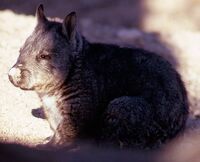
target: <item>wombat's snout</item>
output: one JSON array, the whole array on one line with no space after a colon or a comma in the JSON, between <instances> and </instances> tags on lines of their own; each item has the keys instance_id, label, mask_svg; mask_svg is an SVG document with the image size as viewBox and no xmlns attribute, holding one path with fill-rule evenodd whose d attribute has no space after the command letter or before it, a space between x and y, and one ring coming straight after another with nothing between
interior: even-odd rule
<instances>
[{"instance_id":1,"label":"wombat's snout","mask_svg":"<svg viewBox=\"0 0 200 162\"><path fill-rule=\"evenodd\" d=\"M19 68L22 67L22 64L20 64L18 65L16 67L16 65L12 67L9 71L8 75L9 79L11 82L12 83L16 86L18 87L22 79L22 70Z\"/></svg>"}]
</instances>

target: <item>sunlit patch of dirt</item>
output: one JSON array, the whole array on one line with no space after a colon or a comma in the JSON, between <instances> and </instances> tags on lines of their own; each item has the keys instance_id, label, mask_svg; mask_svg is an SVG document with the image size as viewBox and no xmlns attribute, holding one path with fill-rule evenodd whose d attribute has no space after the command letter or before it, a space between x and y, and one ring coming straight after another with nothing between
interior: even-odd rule
<instances>
[{"instance_id":1,"label":"sunlit patch of dirt","mask_svg":"<svg viewBox=\"0 0 200 162\"><path fill-rule=\"evenodd\" d=\"M19 54L19 49L28 35L31 33L35 24L35 20L33 16L17 15L10 11L0 11L0 33L1 37L0 42L0 86L0 99L0 137L1 141L13 142L31 145L39 143L46 137L51 135L52 133L49 128L48 123L44 120L35 118L31 114L31 110L35 108L39 108L41 105L39 100L37 96L34 92L23 91L15 87L9 82L7 74L9 70L14 64Z\"/></svg>"}]
</instances>

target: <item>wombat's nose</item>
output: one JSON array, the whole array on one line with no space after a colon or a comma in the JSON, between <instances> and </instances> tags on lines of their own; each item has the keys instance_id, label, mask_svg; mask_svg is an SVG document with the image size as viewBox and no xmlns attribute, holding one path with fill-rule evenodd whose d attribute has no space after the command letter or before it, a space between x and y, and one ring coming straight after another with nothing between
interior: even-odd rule
<instances>
[{"instance_id":1,"label":"wombat's nose","mask_svg":"<svg viewBox=\"0 0 200 162\"><path fill-rule=\"evenodd\" d=\"M21 71L18 67L14 67L10 69L8 74L10 82L11 81L16 87L18 85L21 79Z\"/></svg>"}]
</instances>

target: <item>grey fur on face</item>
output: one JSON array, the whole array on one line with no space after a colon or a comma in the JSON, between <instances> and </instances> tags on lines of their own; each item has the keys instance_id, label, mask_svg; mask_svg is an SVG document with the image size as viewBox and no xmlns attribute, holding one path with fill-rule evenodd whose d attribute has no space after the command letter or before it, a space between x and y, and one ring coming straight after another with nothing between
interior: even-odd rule
<instances>
[{"instance_id":1,"label":"grey fur on face","mask_svg":"<svg viewBox=\"0 0 200 162\"><path fill-rule=\"evenodd\" d=\"M188 115L188 106L186 90L179 75L167 61L153 53L140 49L122 48L118 46L98 43L91 43L84 39L76 30L76 14L73 12L66 16L63 22L49 20L45 17L43 7L41 4L36 11L37 25L31 36L29 36L21 49L18 61L10 71L9 76L10 81L16 86L26 90L33 90L37 92L42 102L45 115L54 133L54 135L45 146L64 146L74 144L78 140L88 140L98 145L122 148L152 148L157 147L175 137L184 129L186 119Z\"/></svg>"},{"instance_id":2,"label":"grey fur on face","mask_svg":"<svg viewBox=\"0 0 200 162\"><path fill-rule=\"evenodd\" d=\"M65 29L65 25L68 25L66 21L71 21L66 19L62 24L55 22L50 22L45 16L42 9L38 8L36 15L37 17L38 23L35 29L32 34L28 37L26 41L20 50L20 56L18 60L17 65L19 64L24 65L20 68L23 72L23 69L26 69L29 73L27 77L22 79L19 86L25 89L31 90L33 89L37 91L49 91L56 86L57 87L63 83L70 68L70 57L75 57L76 53L81 50L80 49L81 40L78 40L80 36L74 32L77 31L69 31L74 33L69 36L66 30L72 30L70 29ZM80 43L77 48L76 42ZM67 19L70 15L66 17Z\"/></svg>"}]
</instances>

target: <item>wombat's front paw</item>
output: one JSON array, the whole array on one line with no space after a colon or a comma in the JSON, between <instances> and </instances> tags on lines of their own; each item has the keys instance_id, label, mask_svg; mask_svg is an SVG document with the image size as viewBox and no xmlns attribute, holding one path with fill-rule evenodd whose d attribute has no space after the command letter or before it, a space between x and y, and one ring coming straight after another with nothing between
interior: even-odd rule
<instances>
[{"instance_id":1,"label":"wombat's front paw","mask_svg":"<svg viewBox=\"0 0 200 162\"><path fill-rule=\"evenodd\" d=\"M41 150L53 150L55 148L53 147L47 143L45 144L40 144L36 145L36 149Z\"/></svg>"},{"instance_id":2,"label":"wombat's front paw","mask_svg":"<svg viewBox=\"0 0 200 162\"><path fill-rule=\"evenodd\" d=\"M38 118L45 119L46 119L46 118L43 108L35 108L37 109L32 109L32 112L31 112L33 116Z\"/></svg>"},{"instance_id":3,"label":"wombat's front paw","mask_svg":"<svg viewBox=\"0 0 200 162\"><path fill-rule=\"evenodd\" d=\"M41 143L43 144L38 144L36 147L37 149L42 150L52 150L57 149L57 147L53 139L53 136L48 136L50 137L45 138L43 142Z\"/></svg>"}]
</instances>

